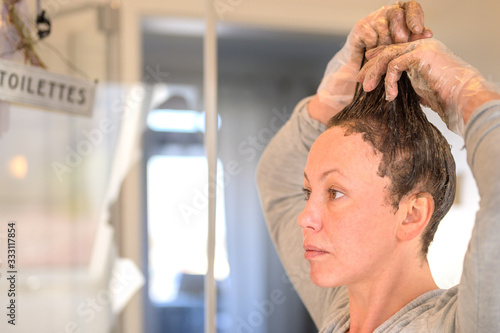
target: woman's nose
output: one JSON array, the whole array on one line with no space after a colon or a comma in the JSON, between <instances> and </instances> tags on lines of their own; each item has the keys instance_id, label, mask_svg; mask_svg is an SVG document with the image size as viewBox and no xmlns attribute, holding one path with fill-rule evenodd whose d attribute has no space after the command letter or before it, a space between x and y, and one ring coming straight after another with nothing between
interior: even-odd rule
<instances>
[{"instance_id":1,"label":"woman's nose","mask_svg":"<svg viewBox=\"0 0 500 333\"><path fill-rule=\"evenodd\" d=\"M298 225L305 231L313 231L318 232L321 228L321 210L319 206L319 202L311 197L307 202L306 206L299 216L297 220Z\"/></svg>"}]
</instances>

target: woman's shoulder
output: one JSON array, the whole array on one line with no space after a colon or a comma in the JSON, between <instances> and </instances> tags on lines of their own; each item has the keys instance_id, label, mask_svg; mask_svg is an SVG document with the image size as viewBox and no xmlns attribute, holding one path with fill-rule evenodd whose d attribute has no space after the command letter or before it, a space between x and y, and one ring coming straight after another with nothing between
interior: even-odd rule
<instances>
[{"instance_id":1,"label":"woman's shoulder","mask_svg":"<svg viewBox=\"0 0 500 333\"><path fill-rule=\"evenodd\" d=\"M374 333L386 333L403 332L407 333L414 332L456 332L456 314L458 286L447 289L438 289L430 291L418 297L404 307L379 327Z\"/></svg>"}]
</instances>

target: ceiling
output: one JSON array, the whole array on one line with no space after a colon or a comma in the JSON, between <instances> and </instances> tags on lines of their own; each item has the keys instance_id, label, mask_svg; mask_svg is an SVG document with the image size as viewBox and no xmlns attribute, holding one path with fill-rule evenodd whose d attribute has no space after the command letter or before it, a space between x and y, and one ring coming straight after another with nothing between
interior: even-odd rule
<instances>
[{"instance_id":1,"label":"ceiling","mask_svg":"<svg viewBox=\"0 0 500 333\"><path fill-rule=\"evenodd\" d=\"M253 27L248 25L229 23L219 23L218 56L220 74L229 73L250 74L265 67L266 71L273 72L288 71L305 72L309 70L307 63L320 64L323 69L331 57L340 47L346 36L335 36L317 33L305 33ZM153 18L148 20L144 20L142 25L143 51L143 63L151 65L160 64L172 73L181 72L202 72L203 61L202 57L203 51L203 20L183 20L172 18ZM320 75L316 69L314 75Z\"/></svg>"},{"instance_id":2,"label":"ceiling","mask_svg":"<svg viewBox=\"0 0 500 333\"><path fill-rule=\"evenodd\" d=\"M322 52L330 52L329 57L334 53L356 21L388 2L380 0L360 0L356 1L334 0L313 0L306 2L302 0L254 0L243 1L219 18L219 47L220 57L227 57L228 64L237 59L258 60L261 56L274 61L289 62L293 67L305 55L318 55L318 61L323 61ZM436 38L440 39L462 58L477 67L486 76L495 81L500 81L500 45L497 34L500 30L500 21L497 16L500 11L500 0L486 0L479 2L467 0L421 0L420 2L424 10L426 25L432 29ZM142 20L142 28L145 44L153 50L155 44L159 52L167 47L161 36L172 35L201 38L204 30L203 20L185 20L203 14L203 0L188 0L184 3L177 3L176 8L169 9L173 4L169 2L164 4L165 8L155 10L155 14ZM195 48L187 43L181 56L180 48L170 46L173 58L180 56L186 60L195 56L191 51ZM169 17L160 15L162 12L169 13ZM243 69L240 61L236 65ZM153 0L143 0L144 4ZM287 38L293 36L294 41Z\"/></svg>"}]
</instances>

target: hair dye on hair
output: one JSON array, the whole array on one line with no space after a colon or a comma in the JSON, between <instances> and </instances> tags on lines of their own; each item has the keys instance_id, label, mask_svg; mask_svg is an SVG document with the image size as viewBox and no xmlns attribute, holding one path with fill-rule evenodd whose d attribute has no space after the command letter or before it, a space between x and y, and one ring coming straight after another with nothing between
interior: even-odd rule
<instances>
[{"instance_id":1,"label":"hair dye on hair","mask_svg":"<svg viewBox=\"0 0 500 333\"><path fill-rule=\"evenodd\" d=\"M353 101L329 121L328 128L340 125L345 131L345 135L360 133L365 141L371 144L377 152L381 154L382 158L378 171L380 177L390 177L389 200L397 211L402 198L409 194L426 192L430 194L434 201L434 211L428 224L422 235L422 254L426 256L440 221L449 210L454 201L456 186L455 163L452 155L450 146L439 130L429 122L421 108L418 96L412 87L407 76L404 72L398 83L398 94L395 100L388 102L385 98L385 88L383 78L376 89L370 92L366 92L358 85Z\"/></svg>"}]
</instances>

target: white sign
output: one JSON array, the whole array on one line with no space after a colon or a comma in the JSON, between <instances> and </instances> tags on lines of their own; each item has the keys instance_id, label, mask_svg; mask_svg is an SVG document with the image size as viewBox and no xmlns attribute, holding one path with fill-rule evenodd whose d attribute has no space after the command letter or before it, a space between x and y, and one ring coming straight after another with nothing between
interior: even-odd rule
<instances>
[{"instance_id":1,"label":"white sign","mask_svg":"<svg viewBox=\"0 0 500 333\"><path fill-rule=\"evenodd\" d=\"M55 73L36 67L0 59L0 99L5 101L23 103L45 108L62 111L69 113L90 116L92 115L94 100L95 84L86 80Z\"/></svg>"}]
</instances>

